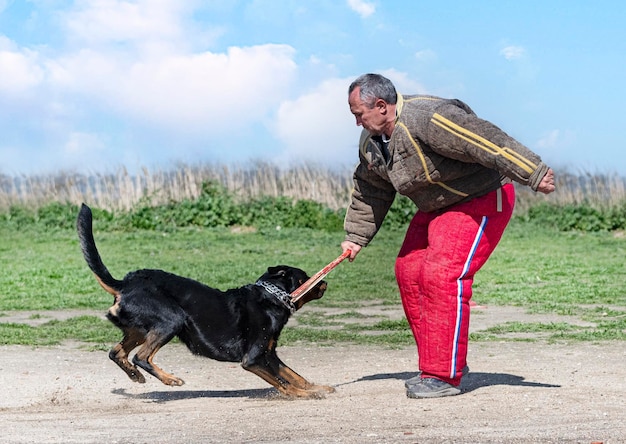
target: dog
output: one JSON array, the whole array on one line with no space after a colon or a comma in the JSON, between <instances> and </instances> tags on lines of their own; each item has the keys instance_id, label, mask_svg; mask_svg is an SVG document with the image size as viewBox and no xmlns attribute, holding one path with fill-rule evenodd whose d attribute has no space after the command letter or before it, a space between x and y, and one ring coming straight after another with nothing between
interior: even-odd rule
<instances>
[{"instance_id":1,"label":"dog","mask_svg":"<svg viewBox=\"0 0 626 444\"><path fill-rule=\"evenodd\" d=\"M77 230L83 256L102 288L114 296L114 302L108 311L107 318L123 332L123 339L110 350L109 357L135 382L146 383L139 367L169 386L182 386L183 380L162 370L154 362L155 354L174 337L178 337L192 353L220 361L239 362L244 369L257 375L288 397L319 398L335 390L331 387L310 383L280 360L276 351L278 338L290 315L308 302L322 297L328 285L323 280L294 304L289 295L309 278L303 270L285 265L270 267L255 283L224 291L209 287L197 281L160 270L143 269L128 273L122 280L115 279L103 263L93 238L93 216L90 208L83 203L77 217ZM128 356L138 346L131 363Z\"/></svg>"}]
</instances>

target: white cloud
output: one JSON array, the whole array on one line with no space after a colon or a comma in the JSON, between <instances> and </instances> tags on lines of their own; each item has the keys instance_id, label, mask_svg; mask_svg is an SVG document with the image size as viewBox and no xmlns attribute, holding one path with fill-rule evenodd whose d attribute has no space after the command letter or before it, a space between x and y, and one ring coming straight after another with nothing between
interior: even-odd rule
<instances>
[{"instance_id":1,"label":"white cloud","mask_svg":"<svg viewBox=\"0 0 626 444\"><path fill-rule=\"evenodd\" d=\"M540 139L536 142L536 146L540 149L547 151L563 151L567 148L575 144L576 138L575 132L571 130L565 130L553 129L543 134Z\"/></svg>"},{"instance_id":2,"label":"white cloud","mask_svg":"<svg viewBox=\"0 0 626 444\"><path fill-rule=\"evenodd\" d=\"M294 61L295 51L290 45L267 44L247 47L231 47L226 52L192 51L196 37L203 38L209 31L195 32L187 16L191 14L195 2L174 2L167 0L139 0L134 2L117 0L89 0L79 3L76 8L61 15L65 32L72 37L73 49L46 63L50 84L61 93L84 100L97 107L142 123L178 131L202 134L227 131L253 121L259 121L286 97L297 71L297 66Z\"/></svg>"},{"instance_id":3,"label":"white cloud","mask_svg":"<svg viewBox=\"0 0 626 444\"><path fill-rule=\"evenodd\" d=\"M550 131L546 134L537 142L537 146L544 149L557 147L558 141L560 137L560 131L557 129Z\"/></svg>"},{"instance_id":4,"label":"white cloud","mask_svg":"<svg viewBox=\"0 0 626 444\"><path fill-rule=\"evenodd\" d=\"M0 147L0 159L2 159L2 163L0 163L0 173L5 174L14 174L26 168L30 162L30 160L25 159L24 150L16 146L2 144ZM6 167L11 165L11 168L15 168L15 170L9 169Z\"/></svg>"},{"instance_id":5,"label":"white cloud","mask_svg":"<svg viewBox=\"0 0 626 444\"><path fill-rule=\"evenodd\" d=\"M76 169L82 171L98 170L111 162L110 156L111 152L107 150L106 135L90 132L70 131L65 140L60 155L63 164L68 169Z\"/></svg>"},{"instance_id":6,"label":"white cloud","mask_svg":"<svg viewBox=\"0 0 626 444\"><path fill-rule=\"evenodd\" d=\"M15 44L5 37L0 36L0 77L0 93L11 94L19 94L27 91L43 82L44 72L39 65L38 56L36 52L26 49L19 49Z\"/></svg>"},{"instance_id":7,"label":"white cloud","mask_svg":"<svg viewBox=\"0 0 626 444\"><path fill-rule=\"evenodd\" d=\"M107 108L114 109L116 113L140 121L190 131L225 131L251 120L258 120L286 96L298 68L293 60L294 49L286 45L261 45L250 47L232 47L225 53L170 54L158 59L147 59L133 60L124 53L84 50L57 60L50 68L55 84L72 93L77 93Z\"/></svg>"},{"instance_id":8,"label":"white cloud","mask_svg":"<svg viewBox=\"0 0 626 444\"><path fill-rule=\"evenodd\" d=\"M147 142L153 133L163 134L176 144L179 153L205 143L208 137L223 140L266 123L282 101L291 95L298 71L294 48L288 45L270 44L229 48L225 51L194 51L196 37L205 35L204 30L199 34L186 24L185 10L176 6L180 2L143 0L135 2L95 0L76 3L78 9L59 14L62 35L70 38L69 46L61 49L37 48L41 53L21 47L0 34L0 95L19 93L30 100L15 101L7 110L16 115L23 112L21 122L34 120L28 110L36 110L38 135L48 146L39 148L57 160L92 159L104 148L118 157L132 158L143 152L139 157L152 158L155 154ZM115 125L121 122L110 138L102 139L92 132L106 131ZM0 146L8 150L6 139ZM120 140L129 145L119 146Z\"/></svg>"},{"instance_id":9,"label":"white cloud","mask_svg":"<svg viewBox=\"0 0 626 444\"><path fill-rule=\"evenodd\" d=\"M415 57L418 61L423 62L429 62L435 60L436 60L437 56L434 50L426 49L424 50L420 50L415 53Z\"/></svg>"},{"instance_id":10,"label":"white cloud","mask_svg":"<svg viewBox=\"0 0 626 444\"><path fill-rule=\"evenodd\" d=\"M65 152L70 155L74 155L94 151L100 151L105 148L105 144L97 134L81 132L74 132L70 134L65 146Z\"/></svg>"},{"instance_id":11,"label":"white cloud","mask_svg":"<svg viewBox=\"0 0 626 444\"><path fill-rule=\"evenodd\" d=\"M426 88L420 83L416 81L409 77L407 73L398 71L394 69L388 69L390 70L385 70L379 73L391 80L399 93L404 94L427 94Z\"/></svg>"},{"instance_id":12,"label":"white cloud","mask_svg":"<svg viewBox=\"0 0 626 444\"><path fill-rule=\"evenodd\" d=\"M274 130L286 148L287 155L291 161L313 161L322 162L330 161L337 164L352 165L358 161L358 139L360 130L349 110L347 99L348 95L347 90L350 83L353 79L331 79L323 82L314 90L294 100L286 101L279 108Z\"/></svg>"},{"instance_id":13,"label":"white cloud","mask_svg":"<svg viewBox=\"0 0 626 444\"><path fill-rule=\"evenodd\" d=\"M62 15L68 34L81 43L142 41L159 39L168 40L181 40L182 36L180 19L186 2L176 2L165 0L139 0L135 2L115 0L90 0L78 3L76 8Z\"/></svg>"},{"instance_id":14,"label":"white cloud","mask_svg":"<svg viewBox=\"0 0 626 444\"><path fill-rule=\"evenodd\" d=\"M277 114L274 129L276 136L285 146L286 157L291 161L315 161L350 166L358 163L358 143L361 127L357 127L354 117L350 113L347 101L349 84L355 79L351 78L334 78L323 82L311 91L293 100L286 101L281 104ZM391 79L399 92L407 94L426 93L425 88L419 83L411 79L406 73L395 70L387 70L379 73Z\"/></svg>"},{"instance_id":15,"label":"white cloud","mask_svg":"<svg viewBox=\"0 0 626 444\"><path fill-rule=\"evenodd\" d=\"M363 18L367 18L375 12L375 4L361 0L347 0L349 7Z\"/></svg>"},{"instance_id":16,"label":"white cloud","mask_svg":"<svg viewBox=\"0 0 626 444\"><path fill-rule=\"evenodd\" d=\"M508 60L517 60L523 58L526 53L525 47L510 45L505 47L500 50L500 55L504 56Z\"/></svg>"}]
</instances>

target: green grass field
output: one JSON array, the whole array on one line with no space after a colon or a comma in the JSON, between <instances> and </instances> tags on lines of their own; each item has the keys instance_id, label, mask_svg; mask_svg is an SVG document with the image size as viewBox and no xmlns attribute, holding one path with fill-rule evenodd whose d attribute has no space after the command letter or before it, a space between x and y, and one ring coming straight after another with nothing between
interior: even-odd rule
<instances>
[{"instance_id":1,"label":"green grass field","mask_svg":"<svg viewBox=\"0 0 626 444\"><path fill-rule=\"evenodd\" d=\"M473 298L481 304L521 306L531 311L574 315L596 323L597 327L583 330L551 326L502 326L511 330L546 328L557 329L553 337L580 340L626 339L626 238L608 232L594 233L560 232L539 228L535 225L513 221L492 258L476 277ZM193 278L223 290L255 281L269 265L286 264L300 267L313 274L338 255L343 233L304 229L267 229L254 232L238 232L224 228L180 228L166 232L136 230L128 232L100 231L95 219L95 237L104 262L115 277L121 278L126 272L139 268L160 268ZM119 340L119 332L107 322L95 317L83 317L62 321L52 321L37 327L1 321L14 310L37 310L92 309L105 313L113 299L99 287L82 259L75 230L46 230L35 227L18 229L0 225L0 261L2 268L0 279L0 344L48 345L72 339L105 347ZM397 230L382 230L372 244L362 251L355 262L341 264L328 276L329 288L324 298L314 303L323 307L352 307L364 303L400 304L393 272L394 260L404 232ZM302 319L311 324L283 331L282 341L346 341L397 344L412 343L405 320L375 327L388 333L381 335L363 335L365 327L341 325L341 318L320 319L310 316Z\"/></svg>"}]
</instances>

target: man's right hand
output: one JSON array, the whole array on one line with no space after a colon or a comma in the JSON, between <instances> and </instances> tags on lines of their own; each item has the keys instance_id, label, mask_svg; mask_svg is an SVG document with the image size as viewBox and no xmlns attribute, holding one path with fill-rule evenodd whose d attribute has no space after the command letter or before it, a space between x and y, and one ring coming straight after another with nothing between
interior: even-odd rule
<instances>
[{"instance_id":1,"label":"man's right hand","mask_svg":"<svg viewBox=\"0 0 626 444\"><path fill-rule=\"evenodd\" d=\"M351 263L353 261L358 253L361 249L362 247L359 245L349 241L345 241L341 243L342 252L346 252L345 251L350 249L351 253L348 259Z\"/></svg>"}]
</instances>

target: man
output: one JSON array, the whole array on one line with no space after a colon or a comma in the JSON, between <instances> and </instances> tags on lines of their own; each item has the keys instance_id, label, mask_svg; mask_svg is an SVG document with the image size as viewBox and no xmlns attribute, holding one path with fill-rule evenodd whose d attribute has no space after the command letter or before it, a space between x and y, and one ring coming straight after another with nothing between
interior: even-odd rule
<instances>
[{"instance_id":1,"label":"man","mask_svg":"<svg viewBox=\"0 0 626 444\"><path fill-rule=\"evenodd\" d=\"M458 395L461 378L468 371L466 363L470 306L473 278L494 250L513 212L515 193L512 180L546 194L555 190L553 171L537 155L492 124L477 117L467 105L460 101L422 95L398 95L391 81L378 74L364 74L349 86L349 105L358 125L363 127L359 145L360 162L354 173L354 189L345 220L346 237L341 246L343 251L351 250L350 261L376 236L397 192L411 199L419 208L410 224L396 261L395 272L404 310L416 342L419 359L419 375L405 382L408 398L425 398Z\"/></svg>"}]
</instances>

